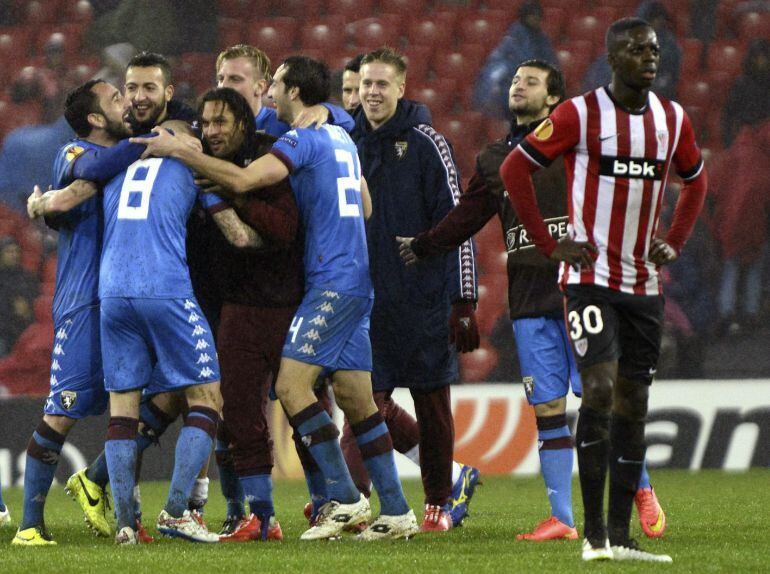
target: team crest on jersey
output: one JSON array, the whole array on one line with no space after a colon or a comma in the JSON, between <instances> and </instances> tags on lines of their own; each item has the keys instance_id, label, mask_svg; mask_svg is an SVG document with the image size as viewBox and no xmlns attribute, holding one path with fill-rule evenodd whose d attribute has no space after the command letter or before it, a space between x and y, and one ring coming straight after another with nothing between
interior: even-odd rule
<instances>
[{"instance_id":1,"label":"team crest on jersey","mask_svg":"<svg viewBox=\"0 0 770 574\"><path fill-rule=\"evenodd\" d=\"M669 136L667 130L656 130L656 137L658 142L661 147L666 148L668 147L668 140Z\"/></svg>"},{"instance_id":2,"label":"team crest on jersey","mask_svg":"<svg viewBox=\"0 0 770 574\"><path fill-rule=\"evenodd\" d=\"M82 154L86 149L82 147L76 145L67 150L65 158L67 162L71 162Z\"/></svg>"},{"instance_id":3,"label":"team crest on jersey","mask_svg":"<svg viewBox=\"0 0 770 574\"><path fill-rule=\"evenodd\" d=\"M408 141L397 141L394 145L396 155L399 160L403 159L406 154L408 146Z\"/></svg>"},{"instance_id":4,"label":"team crest on jersey","mask_svg":"<svg viewBox=\"0 0 770 574\"><path fill-rule=\"evenodd\" d=\"M575 351L580 357L584 357L588 349L588 338L582 338L574 342Z\"/></svg>"},{"instance_id":5,"label":"team crest on jersey","mask_svg":"<svg viewBox=\"0 0 770 574\"><path fill-rule=\"evenodd\" d=\"M553 133L553 124L550 118L546 118L533 132L536 139L541 141L545 141L549 139Z\"/></svg>"},{"instance_id":6,"label":"team crest on jersey","mask_svg":"<svg viewBox=\"0 0 770 574\"><path fill-rule=\"evenodd\" d=\"M528 397L532 396L534 392L534 384L535 384L533 376L524 376L522 380L524 387L525 392Z\"/></svg>"},{"instance_id":7,"label":"team crest on jersey","mask_svg":"<svg viewBox=\"0 0 770 574\"><path fill-rule=\"evenodd\" d=\"M77 393L73 391L62 391L60 395L60 400L63 408L68 411L75 405L77 398Z\"/></svg>"}]
</instances>

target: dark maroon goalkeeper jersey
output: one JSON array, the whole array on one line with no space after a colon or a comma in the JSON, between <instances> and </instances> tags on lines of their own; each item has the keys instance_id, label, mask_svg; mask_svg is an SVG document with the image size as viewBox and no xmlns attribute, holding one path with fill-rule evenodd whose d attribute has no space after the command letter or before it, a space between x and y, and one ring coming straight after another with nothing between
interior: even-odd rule
<instances>
[{"instance_id":1,"label":"dark maroon goalkeeper jersey","mask_svg":"<svg viewBox=\"0 0 770 574\"><path fill-rule=\"evenodd\" d=\"M476 170L465 193L460 197L459 204L434 228L415 237L412 248L418 257L432 256L449 251L480 230L496 213L499 217L508 256L507 262L509 307L511 319L548 315L559 317L563 315L562 296L558 287L558 264L546 259L529 240L525 230L511 205L499 173L500 165L521 140L541 122L537 121L527 126L515 126L513 131L505 137L488 145L477 155ZM565 234L568 220L565 177L562 162L554 162L551 166L533 175L538 205L553 237L557 239Z\"/></svg>"}]
</instances>

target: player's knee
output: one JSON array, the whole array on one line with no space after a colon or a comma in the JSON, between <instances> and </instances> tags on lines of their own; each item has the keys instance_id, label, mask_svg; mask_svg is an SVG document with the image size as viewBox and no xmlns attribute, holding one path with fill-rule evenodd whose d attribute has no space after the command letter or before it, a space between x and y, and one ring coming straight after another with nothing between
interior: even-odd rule
<instances>
[{"instance_id":1,"label":"player's knee","mask_svg":"<svg viewBox=\"0 0 770 574\"><path fill-rule=\"evenodd\" d=\"M613 411L631 420L638 421L643 421L646 417L648 408L649 386L641 382L637 382L624 379L619 379L616 389L613 404Z\"/></svg>"}]
</instances>

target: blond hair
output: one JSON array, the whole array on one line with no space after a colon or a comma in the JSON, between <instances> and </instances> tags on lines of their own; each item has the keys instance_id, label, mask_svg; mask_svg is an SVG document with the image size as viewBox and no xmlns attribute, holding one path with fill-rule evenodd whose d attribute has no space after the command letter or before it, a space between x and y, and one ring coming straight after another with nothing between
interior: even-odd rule
<instances>
[{"instance_id":1,"label":"blond hair","mask_svg":"<svg viewBox=\"0 0 770 574\"><path fill-rule=\"evenodd\" d=\"M395 50L389 47L385 46L366 54L361 61L361 67L367 64L377 62L393 66L396 71L397 75L401 77L405 80L407 69L407 64L403 56Z\"/></svg>"},{"instance_id":2,"label":"blond hair","mask_svg":"<svg viewBox=\"0 0 770 574\"><path fill-rule=\"evenodd\" d=\"M249 60L255 70L257 70L268 83L272 82L271 69L271 61L265 52L253 46L244 44L239 44L227 48L218 55L216 62L216 70L219 71L225 60L230 60L238 58L245 58Z\"/></svg>"}]
</instances>

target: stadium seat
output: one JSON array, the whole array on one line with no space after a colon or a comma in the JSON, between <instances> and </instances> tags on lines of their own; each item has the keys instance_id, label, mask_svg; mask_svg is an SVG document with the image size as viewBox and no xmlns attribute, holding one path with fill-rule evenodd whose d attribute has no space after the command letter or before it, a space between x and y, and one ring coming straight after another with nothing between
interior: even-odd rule
<instances>
[{"instance_id":1,"label":"stadium seat","mask_svg":"<svg viewBox=\"0 0 770 574\"><path fill-rule=\"evenodd\" d=\"M85 28L84 24L74 23L76 24L52 24L40 25L37 39L34 43L35 49L38 54L42 54L47 43L51 40L54 35L61 35L60 38L64 43L64 48L67 58L71 59L76 57L82 52L81 50Z\"/></svg>"},{"instance_id":2,"label":"stadium seat","mask_svg":"<svg viewBox=\"0 0 770 574\"><path fill-rule=\"evenodd\" d=\"M717 41L710 45L708 51L706 64L709 71L724 71L731 72L737 75L741 72L744 53L743 45L734 41Z\"/></svg>"},{"instance_id":3,"label":"stadium seat","mask_svg":"<svg viewBox=\"0 0 770 574\"><path fill-rule=\"evenodd\" d=\"M444 51L437 52L433 58L432 62L432 66L437 78L445 78L457 80L458 84L465 83L471 83L477 75L487 51L482 45L467 44L462 46L461 50L448 52Z\"/></svg>"},{"instance_id":4,"label":"stadium seat","mask_svg":"<svg viewBox=\"0 0 770 574\"><path fill-rule=\"evenodd\" d=\"M14 26L12 27L0 27L0 61L14 62L18 66L20 62L27 58L34 46L35 32L32 28L24 26Z\"/></svg>"},{"instance_id":5,"label":"stadium seat","mask_svg":"<svg viewBox=\"0 0 770 574\"><path fill-rule=\"evenodd\" d=\"M461 155L467 150L471 152L471 161L478 150L479 144L483 137L484 116L479 112L467 112L462 114L443 116L434 119L434 125L438 131L444 135L452 144L455 150L456 154ZM470 175L467 170L463 170L464 174Z\"/></svg>"},{"instance_id":6,"label":"stadium seat","mask_svg":"<svg viewBox=\"0 0 770 574\"><path fill-rule=\"evenodd\" d=\"M459 25L459 46L461 47L466 44L478 44L483 46L488 49L496 45L500 40L510 23L516 19L516 15L507 13L506 11L494 10L489 11L477 11L475 16L465 18L461 18Z\"/></svg>"},{"instance_id":7,"label":"stadium seat","mask_svg":"<svg viewBox=\"0 0 770 574\"><path fill-rule=\"evenodd\" d=\"M739 34L740 38L747 41L757 38L761 38L770 39L770 12L747 12L740 20L738 24Z\"/></svg>"},{"instance_id":8,"label":"stadium seat","mask_svg":"<svg viewBox=\"0 0 770 574\"><path fill-rule=\"evenodd\" d=\"M277 54L285 54L294 50L297 33L297 26L296 22L293 18L283 17L274 17L276 18L259 19L251 21L247 28L247 33L246 38L248 43L257 47L264 51L272 60Z\"/></svg>"},{"instance_id":9,"label":"stadium seat","mask_svg":"<svg viewBox=\"0 0 770 574\"><path fill-rule=\"evenodd\" d=\"M451 50L455 40L454 27L454 20L449 23L443 22L439 19L432 17L423 17L412 21L408 24L406 36L407 42L407 47L418 46L425 46L429 47L436 52Z\"/></svg>"},{"instance_id":10,"label":"stadium seat","mask_svg":"<svg viewBox=\"0 0 770 574\"><path fill-rule=\"evenodd\" d=\"M344 17L346 21L350 21L368 18L372 16L374 12L373 6L374 4L373 0L326 0L326 13L329 15L339 15Z\"/></svg>"},{"instance_id":11,"label":"stadium seat","mask_svg":"<svg viewBox=\"0 0 770 574\"><path fill-rule=\"evenodd\" d=\"M680 102L686 107L695 107L704 110L709 109L712 97L712 91L709 83L703 80L688 82L680 82L678 89L678 94Z\"/></svg>"},{"instance_id":12,"label":"stadium seat","mask_svg":"<svg viewBox=\"0 0 770 574\"><path fill-rule=\"evenodd\" d=\"M562 7L548 7L543 9L543 18L541 23L541 27L544 33L548 36L552 43L556 44L560 43L564 34L565 22L567 18L566 10Z\"/></svg>"},{"instance_id":13,"label":"stadium seat","mask_svg":"<svg viewBox=\"0 0 770 574\"><path fill-rule=\"evenodd\" d=\"M682 78L692 78L700 75L702 71L703 43L699 40L695 38L683 38L680 42L682 50L682 55L681 70Z\"/></svg>"},{"instance_id":14,"label":"stadium seat","mask_svg":"<svg viewBox=\"0 0 770 574\"><path fill-rule=\"evenodd\" d=\"M456 82L453 80L447 80L440 79L430 82L411 86L407 83L407 91L412 95L408 96L426 105L429 109L433 117L438 117L446 114L451 113L454 101L454 97L456 92Z\"/></svg>"},{"instance_id":15,"label":"stadium seat","mask_svg":"<svg viewBox=\"0 0 770 574\"><path fill-rule=\"evenodd\" d=\"M407 63L407 83L422 83L427 81L430 68L431 59L434 51L431 47L427 46L413 45L409 44L406 48L403 54Z\"/></svg>"},{"instance_id":16,"label":"stadium seat","mask_svg":"<svg viewBox=\"0 0 770 574\"><path fill-rule=\"evenodd\" d=\"M93 8L91 2L88 0L70 0L65 3L64 18L66 22L90 24L93 19Z\"/></svg>"},{"instance_id":17,"label":"stadium seat","mask_svg":"<svg viewBox=\"0 0 770 574\"><path fill-rule=\"evenodd\" d=\"M384 13L389 13L398 14L404 17L412 18L423 14L426 9L426 0L380 0L379 5L380 11Z\"/></svg>"},{"instance_id":18,"label":"stadium seat","mask_svg":"<svg viewBox=\"0 0 770 574\"><path fill-rule=\"evenodd\" d=\"M24 20L26 24L37 25L47 23L53 23L57 21L61 12L61 2L58 0L32 0L26 4Z\"/></svg>"},{"instance_id":19,"label":"stadium seat","mask_svg":"<svg viewBox=\"0 0 770 574\"><path fill-rule=\"evenodd\" d=\"M321 22L308 23L302 26L300 33L300 42L302 50L311 49L315 49L332 52L341 50L344 46L345 36L342 32L344 28L344 20L339 16L334 16L325 19Z\"/></svg>"},{"instance_id":20,"label":"stadium seat","mask_svg":"<svg viewBox=\"0 0 770 574\"><path fill-rule=\"evenodd\" d=\"M514 19L517 18L519 10L524 1L525 0L484 0L483 4L486 9L493 10L502 10L507 12L512 15Z\"/></svg>"},{"instance_id":21,"label":"stadium seat","mask_svg":"<svg viewBox=\"0 0 770 574\"><path fill-rule=\"evenodd\" d=\"M600 20L595 16L589 14L574 18L568 18L565 31L566 35L569 40L567 44L571 46L574 41L585 41L589 43L591 47L589 58L597 55L599 50L603 49L604 36L606 29L602 27Z\"/></svg>"},{"instance_id":22,"label":"stadium seat","mask_svg":"<svg viewBox=\"0 0 770 574\"><path fill-rule=\"evenodd\" d=\"M309 2L304 0L273 0L273 13L278 16L285 16L295 18L301 23L310 23L319 19L325 8L325 2L318 0Z\"/></svg>"},{"instance_id":23,"label":"stadium seat","mask_svg":"<svg viewBox=\"0 0 770 574\"><path fill-rule=\"evenodd\" d=\"M392 15L388 18L368 18L350 23L345 28L346 35L351 44L357 47L353 50L358 53L368 52L382 46L398 47L400 43L400 28L397 22L392 21L399 16Z\"/></svg>"},{"instance_id":24,"label":"stadium seat","mask_svg":"<svg viewBox=\"0 0 770 574\"><path fill-rule=\"evenodd\" d=\"M241 20L219 16L217 20L219 47L222 50L228 47L245 42L249 43L247 36L244 32L244 29L251 31L249 24Z\"/></svg>"},{"instance_id":25,"label":"stadium seat","mask_svg":"<svg viewBox=\"0 0 770 574\"><path fill-rule=\"evenodd\" d=\"M216 54L205 52L186 52L181 55L180 60L177 77L179 81L187 81L195 88L198 93L204 92L216 84L215 75L215 70Z\"/></svg>"},{"instance_id":26,"label":"stadium seat","mask_svg":"<svg viewBox=\"0 0 770 574\"><path fill-rule=\"evenodd\" d=\"M509 133L511 124L509 120L505 120L489 117L485 119L485 131L486 143L492 142L505 136Z\"/></svg>"},{"instance_id":27,"label":"stadium seat","mask_svg":"<svg viewBox=\"0 0 770 574\"><path fill-rule=\"evenodd\" d=\"M218 0L219 16L228 18L237 19L242 21L247 19L252 15L254 6L253 0Z\"/></svg>"},{"instance_id":28,"label":"stadium seat","mask_svg":"<svg viewBox=\"0 0 770 574\"><path fill-rule=\"evenodd\" d=\"M584 74L590 65L592 60L591 56L592 46L586 41L571 41L556 50L559 66L564 75L567 86L568 94L573 94L580 93L581 85Z\"/></svg>"},{"instance_id":29,"label":"stadium seat","mask_svg":"<svg viewBox=\"0 0 770 574\"><path fill-rule=\"evenodd\" d=\"M710 96L708 110L714 113L720 114L728 93L731 89L737 77L740 73L742 69L738 69L729 71L719 70L710 71L707 77L710 88Z\"/></svg>"}]
</instances>

